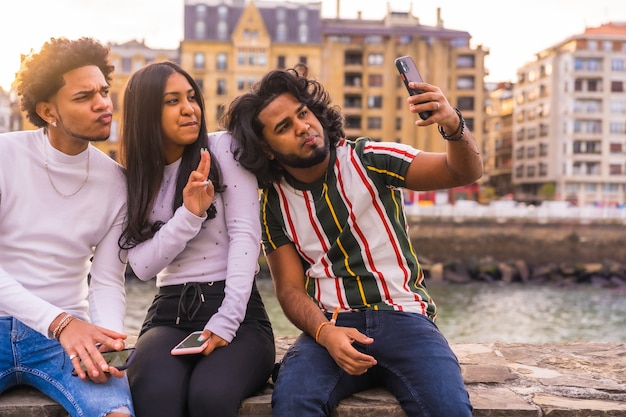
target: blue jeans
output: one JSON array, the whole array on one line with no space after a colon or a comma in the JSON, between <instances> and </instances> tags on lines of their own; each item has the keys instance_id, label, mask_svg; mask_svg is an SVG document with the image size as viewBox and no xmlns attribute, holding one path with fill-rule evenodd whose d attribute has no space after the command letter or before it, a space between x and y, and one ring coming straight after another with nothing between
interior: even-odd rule
<instances>
[{"instance_id":1,"label":"blue jeans","mask_svg":"<svg viewBox=\"0 0 626 417\"><path fill-rule=\"evenodd\" d=\"M104 416L122 407L126 407L134 415L130 391L126 377L122 378L112 377L104 384L96 384L71 375L73 367L66 352L58 341L49 339L12 317L1 317L0 322L0 393L16 385L29 385L39 390L64 407L72 417L99 417Z\"/></svg>"},{"instance_id":2,"label":"blue jeans","mask_svg":"<svg viewBox=\"0 0 626 417\"><path fill-rule=\"evenodd\" d=\"M300 335L284 356L275 384L272 401L274 417L293 417L328 416L341 400L356 392L378 386L384 386L395 395L408 417L472 417L472 408L457 359L442 334L430 319L418 314L393 311L366 311L339 314L336 325L355 328L374 339L371 345L354 344L355 348L374 357L378 363L362 376L351 376L338 367L325 348L315 342L313 338L305 334Z\"/></svg>"}]
</instances>

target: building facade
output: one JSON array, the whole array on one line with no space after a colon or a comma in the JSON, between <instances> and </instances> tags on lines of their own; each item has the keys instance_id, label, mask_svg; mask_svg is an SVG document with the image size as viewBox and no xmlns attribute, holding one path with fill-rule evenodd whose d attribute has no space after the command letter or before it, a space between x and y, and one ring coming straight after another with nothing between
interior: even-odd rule
<instances>
[{"instance_id":1,"label":"building facade","mask_svg":"<svg viewBox=\"0 0 626 417\"><path fill-rule=\"evenodd\" d=\"M346 117L346 134L350 139L366 135L375 140L402 142L427 151L444 151L445 145L435 126L417 129L414 125L416 115L409 112L406 102L407 92L398 75L394 62L398 56L409 55L414 58L424 80L441 87L452 105L460 109L480 146L483 142L485 89L484 80L486 73L484 59L488 52L483 46L470 47L470 33L444 28L439 10L436 26L425 26L410 12L397 12L390 9L381 20L321 18L321 2L312 3L230 0L185 0L184 38L181 44L181 63L203 87L207 108L207 122L209 130L220 130L219 119L227 105L270 70L278 68L291 68L300 62L307 65L310 77L318 80L328 89L334 104L340 106ZM478 184L467 190L451 190L450 199L478 199Z\"/></svg>"},{"instance_id":2,"label":"building facade","mask_svg":"<svg viewBox=\"0 0 626 417\"><path fill-rule=\"evenodd\" d=\"M483 149L483 157L485 173L483 177L483 185L492 189L492 198L513 198L512 172L513 166L512 154L513 146L513 108L514 104L513 91L514 85L510 82L501 82L488 89L485 111L485 139Z\"/></svg>"},{"instance_id":3,"label":"building facade","mask_svg":"<svg viewBox=\"0 0 626 417\"><path fill-rule=\"evenodd\" d=\"M554 199L569 201L578 205L624 205L626 189L626 23L608 23L599 27L588 28L583 32L538 53L535 60L518 69L518 80L514 89L514 128L513 175L514 193L517 200L533 203Z\"/></svg>"}]
</instances>

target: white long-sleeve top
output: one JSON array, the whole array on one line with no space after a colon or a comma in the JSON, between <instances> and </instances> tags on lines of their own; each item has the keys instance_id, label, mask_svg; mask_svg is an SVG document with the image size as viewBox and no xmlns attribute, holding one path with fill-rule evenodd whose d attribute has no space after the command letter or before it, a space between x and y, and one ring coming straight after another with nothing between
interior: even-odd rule
<instances>
[{"instance_id":1,"label":"white long-sleeve top","mask_svg":"<svg viewBox=\"0 0 626 417\"><path fill-rule=\"evenodd\" d=\"M165 223L153 237L129 250L129 262L137 276L144 281L156 276L157 287L195 282L215 282L225 280L225 297L217 313L210 318L205 327L230 343L244 318L254 278L257 271L261 235L259 213L258 187L255 177L236 162L231 151L232 138L227 132L209 133L209 144L213 157L218 161L222 174L222 180L226 187L224 192L215 194L214 202L217 212L216 217L205 222L206 215L199 217L193 214L182 205L173 214L172 203L180 160L166 166L160 191L155 201L150 218L151 222L159 220Z\"/></svg>"},{"instance_id":2,"label":"white long-sleeve top","mask_svg":"<svg viewBox=\"0 0 626 417\"><path fill-rule=\"evenodd\" d=\"M121 169L117 163L93 146L75 156L64 154L51 146L44 130L13 132L0 135L0 316L13 316L49 338L49 325L63 311L100 326L122 332L125 312L125 297L124 284L125 254L119 252L118 241L126 214L126 183ZM86 176L87 158L89 158L89 175L83 188L73 196L63 197L54 187L64 194L71 194L79 188ZM47 159L49 175L44 167Z\"/></svg>"}]
</instances>

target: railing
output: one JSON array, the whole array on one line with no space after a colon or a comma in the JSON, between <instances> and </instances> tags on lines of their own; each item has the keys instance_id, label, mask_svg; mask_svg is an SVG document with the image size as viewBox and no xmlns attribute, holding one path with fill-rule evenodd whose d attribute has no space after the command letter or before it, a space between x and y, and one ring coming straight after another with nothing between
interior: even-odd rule
<instances>
[{"instance_id":1,"label":"railing","mask_svg":"<svg viewBox=\"0 0 626 417\"><path fill-rule=\"evenodd\" d=\"M445 218L457 221L461 221L465 219L489 219L502 222L510 219L532 221L543 223L562 220L577 221L581 223L617 223L626 224L626 208L620 207L600 207L590 206L580 207L568 205L564 202L550 202L537 206L517 204L513 202L497 202L487 205L482 205L472 201L459 201L455 204L434 205L406 204L407 216L415 218Z\"/></svg>"}]
</instances>

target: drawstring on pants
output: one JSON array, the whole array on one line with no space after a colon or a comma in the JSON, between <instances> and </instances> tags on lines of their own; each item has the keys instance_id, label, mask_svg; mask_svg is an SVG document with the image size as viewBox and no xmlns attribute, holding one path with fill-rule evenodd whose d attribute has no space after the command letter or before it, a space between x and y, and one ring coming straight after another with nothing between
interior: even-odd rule
<instances>
[{"instance_id":1,"label":"drawstring on pants","mask_svg":"<svg viewBox=\"0 0 626 417\"><path fill-rule=\"evenodd\" d=\"M187 314L187 321L191 321L199 310L205 301L204 295L201 287L201 283L195 282L185 283L181 292L178 304L176 322L177 326L180 322L181 314ZM193 295L188 304L186 297L187 291L193 291Z\"/></svg>"}]
</instances>

